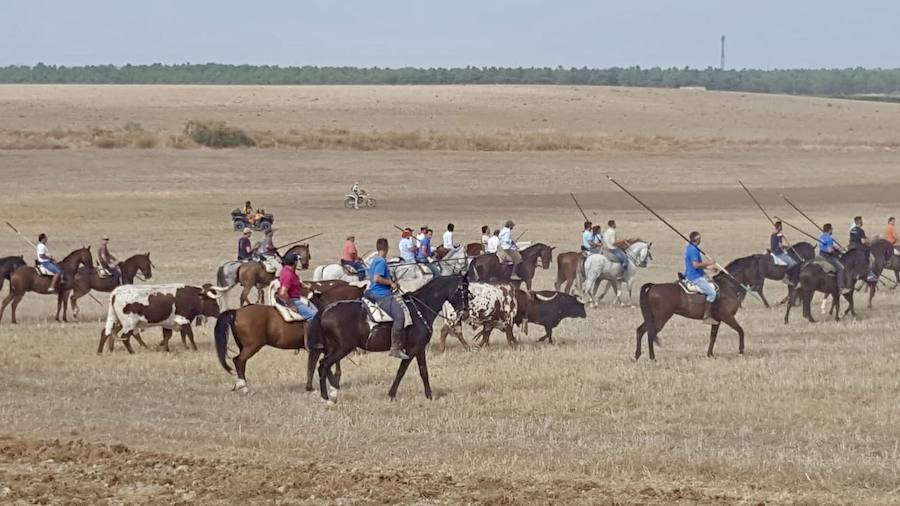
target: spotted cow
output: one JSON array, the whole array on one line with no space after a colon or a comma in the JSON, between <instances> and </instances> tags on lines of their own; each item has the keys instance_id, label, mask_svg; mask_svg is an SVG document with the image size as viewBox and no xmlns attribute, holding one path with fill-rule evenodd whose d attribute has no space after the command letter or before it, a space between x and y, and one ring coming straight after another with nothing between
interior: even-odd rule
<instances>
[{"instance_id":1,"label":"spotted cow","mask_svg":"<svg viewBox=\"0 0 900 506\"><path fill-rule=\"evenodd\" d=\"M152 327L160 327L164 330L162 346L169 352L168 342L173 330L181 331L183 341L186 335L196 351L190 324L195 320L200 321L207 317L218 317L220 311L219 299L227 290L206 284L201 287L179 284L166 284L164 285L124 285L118 287L111 293L106 323L101 335L98 354L102 353L104 344L108 339L110 352L115 338L119 331L129 353L134 353L130 343L130 337L134 336L142 346L146 347L140 336L140 330Z\"/></svg>"},{"instance_id":2,"label":"spotted cow","mask_svg":"<svg viewBox=\"0 0 900 506\"><path fill-rule=\"evenodd\" d=\"M482 328L475 338L481 336L483 344L487 344L490 333L495 329L503 330L510 345L514 344L516 340L513 334L513 325L523 323L515 320L520 312L515 294L515 289L509 285L496 285L484 283L469 283L469 289L470 295L468 316L464 321L449 303L445 303L441 313L445 322L442 327L440 336L441 350L445 350L447 334L452 333L468 351L470 347L463 335L462 328L463 321L467 322L473 329Z\"/></svg>"}]
</instances>

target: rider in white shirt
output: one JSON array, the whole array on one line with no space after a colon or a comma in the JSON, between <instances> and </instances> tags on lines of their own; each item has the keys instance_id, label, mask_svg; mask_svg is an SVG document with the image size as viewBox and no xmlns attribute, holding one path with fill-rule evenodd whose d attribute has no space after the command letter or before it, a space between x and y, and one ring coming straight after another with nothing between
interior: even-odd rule
<instances>
[{"instance_id":1,"label":"rider in white shirt","mask_svg":"<svg viewBox=\"0 0 900 506\"><path fill-rule=\"evenodd\" d=\"M61 270L50 255L49 250L46 244L48 239L45 233L41 233L38 238L38 243L36 246L36 255L39 265L53 275L48 292L51 293L57 292L61 274Z\"/></svg>"},{"instance_id":2,"label":"rider in white shirt","mask_svg":"<svg viewBox=\"0 0 900 506\"><path fill-rule=\"evenodd\" d=\"M515 272L515 268L522 260L514 241L512 237L512 230L516 224L512 220L508 220L498 234L500 244L498 254L501 260L513 264L513 278L517 279L518 277Z\"/></svg>"},{"instance_id":3,"label":"rider in white shirt","mask_svg":"<svg viewBox=\"0 0 900 506\"><path fill-rule=\"evenodd\" d=\"M413 238L411 236L411 230L407 228L402 231L401 235L401 239L399 243L399 253L402 260L407 263L415 263L415 254L417 248Z\"/></svg>"},{"instance_id":4,"label":"rider in white shirt","mask_svg":"<svg viewBox=\"0 0 900 506\"><path fill-rule=\"evenodd\" d=\"M623 268L627 268L628 260L627 256L620 248L616 246L617 239L616 234L616 224L615 220L609 220L607 229L603 234L603 244L615 257L620 263Z\"/></svg>"},{"instance_id":5,"label":"rider in white shirt","mask_svg":"<svg viewBox=\"0 0 900 506\"><path fill-rule=\"evenodd\" d=\"M354 208L359 209L360 194L361 192L359 181L353 183L350 191L352 196L354 197Z\"/></svg>"},{"instance_id":6,"label":"rider in white shirt","mask_svg":"<svg viewBox=\"0 0 900 506\"><path fill-rule=\"evenodd\" d=\"M485 253L497 253L500 245L499 230L495 230L492 236L489 237L486 243L485 248Z\"/></svg>"},{"instance_id":7,"label":"rider in white shirt","mask_svg":"<svg viewBox=\"0 0 900 506\"><path fill-rule=\"evenodd\" d=\"M453 237L454 223L448 224L446 232L443 235L443 247L449 251L454 249L458 247L454 242Z\"/></svg>"}]
</instances>

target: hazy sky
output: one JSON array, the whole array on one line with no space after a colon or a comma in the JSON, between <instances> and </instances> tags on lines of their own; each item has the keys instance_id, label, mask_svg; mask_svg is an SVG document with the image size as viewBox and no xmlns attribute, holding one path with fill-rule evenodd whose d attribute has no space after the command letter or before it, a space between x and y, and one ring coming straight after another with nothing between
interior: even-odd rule
<instances>
[{"instance_id":1,"label":"hazy sky","mask_svg":"<svg viewBox=\"0 0 900 506\"><path fill-rule=\"evenodd\" d=\"M426 66L685 66L702 67L719 65L719 35L727 35L727 66L763 68L810 67L900 67L900 0L752 0L741 2L722 0L639 1L447 0L443 1L339 0L177 0L0 0L0 65L46 63L70 65L95 64L212 62L290 65Z\"/></svg>"}]
</instances>

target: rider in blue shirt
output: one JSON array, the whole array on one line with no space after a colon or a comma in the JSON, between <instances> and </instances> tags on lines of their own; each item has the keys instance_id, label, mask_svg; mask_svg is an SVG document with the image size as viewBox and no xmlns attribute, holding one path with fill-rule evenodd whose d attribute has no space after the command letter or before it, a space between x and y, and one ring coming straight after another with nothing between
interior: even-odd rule
<instances>
[{"instance_id":1,"label":"rider in blue shirt","mask_svg":"<svg viewBox=\"0 0 900 506\"><path fill-rule=\"evenodd\" d=\"M402 302L399 298L394 296L393 291L400 287L392 278L386 259L389 250L387 238L379 238L376 243L376 249L377 253L370 263L368 274L370 285L366 295L377 303L379 307L392 317L391 345L389 356L402 359L410 359L402 350L405 335L405 314L401 306Z\"/></svg>"},{"instance_id":2,"label":"rider in blue shirt","mask_svg":"<svg viewBox=\"0 0 900 506\"><path fill-rule=\"evenodd\" d=\"M844 267L839 259L840 249L836 244L832 236L832 224L826 223L823 227L823 231L819 238L819 249L820 257L834 267L836 274L836 279L839 292L843 292L845 287L844 271Z\"/></svg>"},{"instance_id":3,"label":"rider in blue shirt","mask_svg":"<svg viewBox=\"0 0 900 506\"><path fill-rule=\"evenodd\" d=\"M689 236L690 242L685 250L684 257L685 270L684 275L685 279L702 291L706 298L705 303L703 317L704 322L713 323L711 312L713 304L717 298L717 293L714 287L705 277L704 269L713 266L717 263L713 260L703 262L702 255L699 246L701 242L701 237L699 232L694 231Z\"/></svg>"},{"instance_id":4,"label":"rider in blue shirt","mask_svg":"<svg viewBox=\"0 0 900 506\"><path fill-rule=\"evenodd\" d=\"M431 241L433 237L433 230L427 227L420 241L416 254L416 262L427 265L435 277L439 275L439 270L436 264L432 263L432 252Z\"/></svg>"},{"instance_id":5,"label":"rider in blue shirt","mask_svg":"<svg viewBox=\"0 0 900 506\"><path fill-rule=\"evenodd\" d=\"M582 235L581 244L581 249L582 253L587 254L592 248L591 244L592 242L593 234L591 229L593 224L589 221L585 221Z\"/></svg>"}]
</instances>

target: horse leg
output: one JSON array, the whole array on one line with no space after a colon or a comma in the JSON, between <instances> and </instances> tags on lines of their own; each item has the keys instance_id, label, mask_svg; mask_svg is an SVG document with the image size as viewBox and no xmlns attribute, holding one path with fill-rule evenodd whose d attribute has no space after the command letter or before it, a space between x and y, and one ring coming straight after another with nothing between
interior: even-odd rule
<instances>
[{"instance_id":1,"label":"horse leg","mask_svg":"<svg viewBox=\"0 0 900 506\"><path fill-rule=\"evenodd\" d=\"M737 332L739 340L739 344L738 353L743 356L744 352L744 330L734 317L734 315L731 315L721 321Z\"/></svg>"},{"instance_id":2,"label":"horse leg","mask_svg":"<svg viewBox=\"0 0 900 506\"><path fill-rule=\"evenodd\" d=\"M257 287L257 293L258 297L257 298L258 304L265 304L265 296L264 289L262 288Z\"/></svg>"},{"instance_id":3,"label":"horse leg","mask_svg":"<svg viewBox=\"0 0 900 506\"><path fill-rule=\"evenodd\" d=\"M306 392L310 392L314 391L312 384L316 368L316 365L321 354L321 350L308 350L307 373L307 382L305 388Z\"/></svg>"},{"instance_id":4,"label":"horse leg","mask_svg":"<svg viewBox=\"0 0 900 506\"><path fill-rule=\"evenodd\" d=\"M170 347L169 349L168 343L173 333L172 329L164 328L162 330L162 340L160 344L166 352L170 352Z\"/></svg>"},{"instance_id":5,"label":"horse leg","mask_svg":"<svg viewBox=\"0 0 900 506\"><path fill-rule=\"evenodd\" d=\"M5 297L0 306L0 321L2 321L2 317L5 310L7 306L10 302L16 296L12 290L12 283L10 283L10 291L6 297Z\"/></svg>"},{"instance_id":6,"label":"horse leg","mask_svg":"<svg viewBox=\"0 0 900 506\"><path fill-rule=\"evenodd\" d=\"M597 279L593 287L592 303L595 298L598 301L602 301L608 292L612 285L610 280L605 280L607 281L604 289L600 296L596 298L596 292L599 288L599 287L603 280ZM593 305L596 307L596 304Z\"/></svg>"},{"instance_id":7,"label":"horse leg","mask_svg":"<svg viewBox=\"0 0 900 506\"><path fill-rule=\"evenodd\" d=\"M108 335L106 334L105 329L102 329L100 335L100 339L98 348L97 353L98 355L102 355L103 349L106 339L113 339L112 334Z\"/></svg>"},{"instance_id":8,"label":"horse leg","mask_svg":"<svg viewBox=\"0 0 900 506\"><path fill-rule=\"evenodd\" d=\"M250 304L248 296L253 286L248 286L246 287L242 287L242 291L240 296L239 305L241 307L245 306Z\"/></svg>"},{"instance_id":9,"label":"horse leg","mask_svg":"<svg viewBox=\"0 0 900 506\"><path fill-rule=\"evenodd\" d=\"M848 309L844 312L845 316L849 312L855 319L857 316L855 312L855 308L854 297L852 292L849 293L844 295L844 296L848 303Z\"/></svg>"},{"instance_id":10,"label":"horse leg","mask_svg":"<svg viewBox=\"0 0 900 506\"><path fill-rule=\"evenodd\" d=\"M757 290L756 290L764 304L765 309L771 309L771 305L768 302L764 295L764 285L760 285L759 289Z\"/></svg>"},{"instance_id":11,"label":"horse leg","mask_svg":"<svg viewBox=\"0 0 900 506\"><path fill-rule=\"evenodd\" d=\"M13 324L17 324L16 314L16 310L18 305L25 295L24 292L14 296L11 307L11 321Z\"/></svg>"},{"instance_id":12,"label":"horse leg","mask_svg":"<svg viewBox=\"0 0 900 506\"><path fill-rule=\"evenodd\" d=\"M718 323L711 325L709 344L708 348L707 357L710 358L714 358L714 347L719 329L721 323Z\"/></svg>"},{"instance_id":13,"label":"horse leg","mask_svg":"<svg viewBox=\"0 0 900 506\"><path fill-rule=\"evenodd\" d=\"M412 359L405 359L401 361L401 362L393 382L388 393L391 400L394 400L398 387L410 364ZM424 382L424 376L423 379Z\"/></svg>"},{"instance_id":14,"label":"horse leg","mask_svg":"<svg viewBox=\"0 0 900 506\"><path fill-rule=\"evenodd\" d=\"M641 341L646 329L646 323L642 322L636 329L636 343L635 360L639 359L642 353L641 345Z\"/></svg>"},{"instance_id":15,"label":"horse leg","mask_svg":"<svg viewBox=\"0 0 900 506\"><path fill-rule=\"evenodd\" d=\"M877 283L871 283L869 286L869 296L867 308L872 310L873 306L872 301L875 295L875 294L877 287Z\"/></svg>"},{"instance_id":16,"label":"horse leg","mask_svg":"<svg viewBox=\"0 0 900 506\"><path fill-rule=\"evenodd\" d=\"M73 290L72 294L69 300L71 304L73 317L75 320L79 317L80 309L77 304L77 290Z\"/></svg>"},{"instance_id":17,"label":"horse leg","mask_svg":"<svg viewBox=\"0 0 900 506\"><path fill-rule=\"evenodd\" d=\"M432 391L430 385L429 376L427 366L425 348L416 356L417 363L422 381L426 398L432 401Z\"/></svg>"},{"instance_id":18,"label":"horse leg","mask_svg":"<svg viewBox=\"0 0 900 506\"><path fill-rule=\"evenodd\" d=\"M261 343L250 343L242 348L237 356L234 357L233 361L237 377L238 378L232 390L233 391L239 391L243 393L248 393L249 391L246 381L245 374L246 362L265 345Z\"/></svg>"},{"instance_id":19,"label":"horse leg","mask_svg":"<svg viewBox=\"0 0 900 506\"><path fill-rule=\"evenodd\" d=\"M812 290L805 290L802 295L802 308L803 316L807 318L810 323L816 323L812 315L811 306L812 299L815 292Z\"/></svg>"},{"instance_id":20,"label":"horse leg","mask_svg":"<svg viewBox=\"0 0 900 506\"><path fill-rule=\"evenodd\" d=\"M325 356L320 363L318 369L320 384L320 394L323 400L330 402L337 399L338 391L340 389L334 386L337 381L332 372L331 367L338 363L354 349L337 351L332 355ZM330 382L332 386L329 392L326 386L326 381Z\"/></svg>"}]
</instances>

